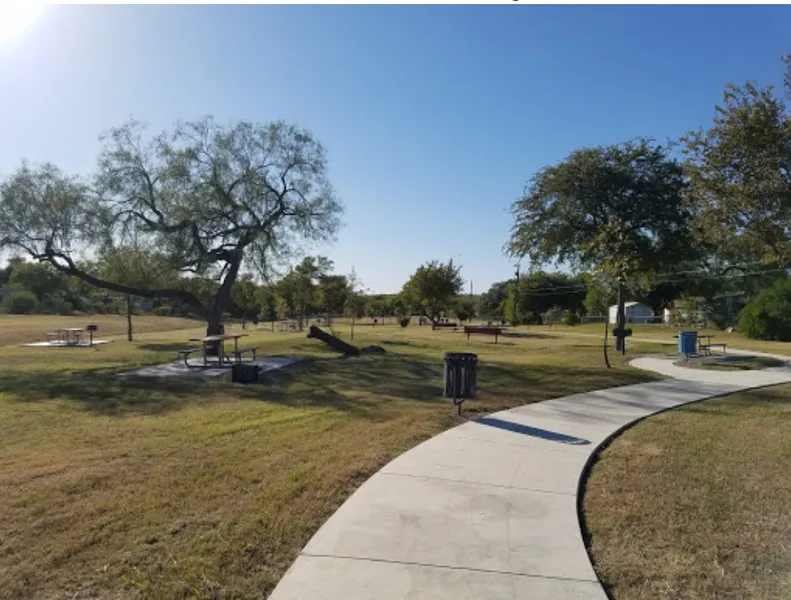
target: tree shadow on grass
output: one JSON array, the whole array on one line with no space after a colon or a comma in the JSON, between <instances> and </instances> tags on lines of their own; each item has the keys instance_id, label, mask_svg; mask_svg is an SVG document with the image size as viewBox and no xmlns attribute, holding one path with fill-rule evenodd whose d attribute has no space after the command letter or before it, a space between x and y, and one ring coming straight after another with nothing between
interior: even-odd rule
<instances>
[{"instance_id":1,"label":"tree shadow on grass","mask_svg":"<svg viewBox=\"0 0 791 600\"><path fill-rule=\"evenodd\" d=\"M500 337L507 338L535 339L549 339L553 338L553 336L541 333L521 332L511 332L505 331L500 334Z\"/></svg>"},{"instance_id":2,"label":"tree shadow on grass","mask_svg":"<svg viewBox=\"0 0 791 600\"><path fill-rule=\"evenodd\" d=\"M316 381L311 386L301 385L292 393L288 378L278 382L277 376L263 379L261 384L248 385L234 384L227 380L213 380L195 377L120 377L117 370L87 370L74 372L64 371L4 371L0 377L0 394L6 394L18 402L44 402L61 399L74 402L83 409L100 415L123 416L138 414L162 415L208 401L253 400L289 404L325 405L344 410L355 410L354 403L340 393ZM288 377L299 382L299 376L295 372ZM295 371L300 370L301 364L289 368ZM316 362L334 362L331 358Z\"/></svg>"},{"instance_id":3,"label":"tree shadow on grass","mask_svg":"<svg viewBox=\"0 0 791 600\"><path fill-rule=\"evenodd\" d=\"M292 406L320 406L348 412L362 418L378 418L389 413L402 402L413 402L423 405L451 403L443 395L443 361L441 356L419 356L390 352L380 355L367 355L351 358L321 357L264 375L258 384L242 385L223 380L181 377L119 377L117 370L53 371L4 371L0 376L0 392L20 402L43 402L60 399L74 402L85 410L101 415L122 416L138 414L163 415L205 402L255 401ZM478 398L465 404L465 412L484 413L582 391L646 381L645 373L625 369L608 371L604 369L545 364L524 365L485 362L478 365Z\"/></svg>"},{"instance_id":4,"label":"tree shadow on grass","mask_svg":"<svg viewBox=\"0 0 791 600\"><path fill-rule=\"evenodd\" d=\"M200 347L200 343L193 341L192 342L187 339L182 342L167 342L159 343L151 342L139 345L140 350L163 352L173 352L175 361L178 358L177 353L181 350L185 350L194 347Z\"/></svg>"}]
</instances>

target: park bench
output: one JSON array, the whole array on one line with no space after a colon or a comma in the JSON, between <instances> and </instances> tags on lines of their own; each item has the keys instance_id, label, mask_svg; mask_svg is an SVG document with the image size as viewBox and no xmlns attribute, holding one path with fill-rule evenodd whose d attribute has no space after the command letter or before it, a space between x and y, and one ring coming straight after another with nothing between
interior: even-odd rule
<instances>
[{"instance_id":1,"label":"park bench","mask_svg":"<svg viewBox=\"0 0 791 600\"><path fill-rule=\"evenodd\" d=\"M467 336L468 341L471 334L478 334L495 335L495 342L497 344L498 336L502 334L502 328L498 327L468 326L464 326L464 332Z\"/></svg>"},{"instance_id":2,"label":"park bench","mask_svg":"<svg viewBox=\"0 0 791 600\"><path fill-rule=\"evenodd\" d=\"M257 347L248 347L244 348L240 348L236 349L231 352L234 356L237 363L240 363L242 359L242 355L245 353L251 353L253 362L256 358L256 354L258 349Z\"/></svg>"},{"instance_id":3,"label":"park bench","mask_svg":"<svg viewBox=\"0 0 791 600\"><path fill-rule=\"evenodd\" d=\"M454 322L443 323L441 322L435 322L437 323L432 323L432 330L447 328L451 328L455 330L457 328L457 324Z\"/></svg>"},{"instance_id":4,"label":"park bench","mask_svg":"<svg viewBox=\"0 0 791 600\"><path fill-rule=\"evenodd\" d=\"M204 347L197 347L193 348L185 349L177 351L182 357L186 366L189 367L188 358L191 354L196 353L204 353Z\"/></svg>"}]
</instances>

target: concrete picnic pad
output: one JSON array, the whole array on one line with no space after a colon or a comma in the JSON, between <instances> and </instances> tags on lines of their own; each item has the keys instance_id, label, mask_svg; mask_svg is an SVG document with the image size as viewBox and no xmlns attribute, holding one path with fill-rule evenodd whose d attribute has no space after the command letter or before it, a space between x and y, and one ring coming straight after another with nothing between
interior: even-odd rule
<instances>
[{"instance_id":1,"label":"concrete picnic pad","mask_svg":"<svg viewBox=\"0 0 791 600\"><path fill-rule=\"evenodd\" d=\"M638 358L631 363L638 368L659 372L673 379L572 395L499 412L450 429L399 456L366 481L314 535L270 596L270 600L481 600L607 600L590 562L581 533L577 509L578 494L585 465L600 445L634 421L660 411L705 398L773 384L791 382L791 368L782 367L760 371L727 372L687 369L673 365L673 358Z\"/></svg>"},{"instance_id":2,"label":"concrete picnic pad","mask_svg":"<svg viewBox=\"0 0 791 600\"><path fill-rule=\"evenodd\" d=\"M193 358L188 361L190 368L186 366L183 360L179 360L169 363L151 366L118 374L123 377L185 377L214 379L224 377L230 377L231 369L227 367L213 367L203 368L203 359ZM253 364L257 366L260 374L280 370L300 362L304 359L294 357L274 356L257 357L254 361L244 361L244 364Z\"/></svg>"}]
</instances>

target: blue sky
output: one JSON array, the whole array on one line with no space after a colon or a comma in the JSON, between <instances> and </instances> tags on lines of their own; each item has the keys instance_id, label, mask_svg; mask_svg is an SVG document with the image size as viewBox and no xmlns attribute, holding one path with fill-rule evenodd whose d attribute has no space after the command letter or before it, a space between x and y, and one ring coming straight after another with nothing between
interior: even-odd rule
<instances>
[{"instance_id":1,"label":"blue sky","mask_svg":"<svg viewBox=\"0 0 791 600\"><path fill-rule=\"evenodd\" d=\"M513 274L513 262L501 254L512 224L508 209L533 173L579 147L620 142L641 135L664 141L710 121L727 82L781 83L781 56L791 50L791 6L542 7L517 4L486 6L52 6L21 40L0 46L0 174L9 174L24 156L35 161L50 160L68 172L89 173L94 167L99 133L134 116L161 130L176 120L213 114L219 121L285 119L310 129L327 147L332 182L346 207L345 225L336 243L324 250L342 273L353 266L367 288L379 293L396 292L412 271L426 260L456 257L477 292Z\"/></svg>"}]
</instances>

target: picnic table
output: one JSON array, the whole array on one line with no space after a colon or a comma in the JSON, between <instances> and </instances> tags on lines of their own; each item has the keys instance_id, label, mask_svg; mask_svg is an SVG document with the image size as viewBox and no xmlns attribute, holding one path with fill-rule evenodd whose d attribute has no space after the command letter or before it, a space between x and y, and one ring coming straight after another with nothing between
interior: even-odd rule
<instances>
[{"instance_id":1,"label":"picnic table","mask_svg":"<svg viewBox=\"0 0 791 600\"><path fill-rule=\"evenodd\" d=\"M710 356L711 354L712 347L721 347L723 355L725 355L727 344L725 343L713 343L712 340L717 336L713 334L703 334L697 333L697 347L699 354L706 356ZM674 346L677 344L662 344L663 347L670 346ZM672 336L676 339L680 338L678 334Z\"/></svg>"},{"instance_id":2,"label":"picnic table","mask_svg":"<svg viewBox=\"0 0 791 600\"><path fill-rule=\"evenodd\" d=\"M721 347L723 355L727 354L726 353L726 343L713 343L711 340L716 337L715 335L706 334L698 336L698 346L700 353L705 355L710 356L712 347L713 346ZM704 344L704 338L706 341Z\"/></svg>"},{"instance_id":3,"label":"picnic table","mask_svg":"<svg viewBox=\"0 0 791 600\"><path fill-rule=\"evenodd\" d=\"M47 335L50 340L54 339L55 342L68 346L78 345L82 340L83 328L65 328L61 329L57 329Z\"/></svg>"},{"instance_id":4,"label":"picnic table","mask_svg":"<svg viewBox=\"0 0 791 600\"><path fill-rule=\"evenodd\" d=\"M241 363L242 355L247 352L251 353L253 361L256 355L257 347L239 348L239 339L243 337L247 337L248 334L219 334L196 338L192 338L188 341L199 342L203 343L201 347L187 349L179 351L183 358L185 365L189 368L188 358L190 354L201 352L203 357L203 367L209 367L209 358L216 355L218 364L221 367L226 364L230 365L234 363L228 356L225 346L225 342L229 340L233 340L234 344L233 350L229 353L235 358L236 363Z\"/></svg>"}]
</instances>

